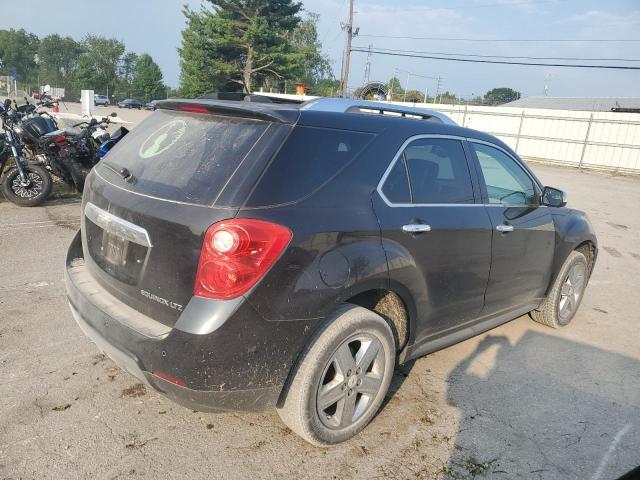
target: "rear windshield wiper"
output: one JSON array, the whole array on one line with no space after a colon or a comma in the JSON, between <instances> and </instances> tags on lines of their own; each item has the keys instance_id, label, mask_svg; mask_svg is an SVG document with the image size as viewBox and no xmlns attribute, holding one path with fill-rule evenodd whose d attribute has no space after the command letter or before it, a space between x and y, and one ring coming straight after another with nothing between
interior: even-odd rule
<instances>
[{"instance_id":1,"label":"rear windshield wiper","mask_svg":"<svg viewBox=\"0 0 640 480\"><path fill-rule=\"evenodd\" d=\"M135 178L130 172L127 168L123 167L122 168L118 168L108 163L103 160L102 163L103 165L117 174L126 181L130 183L135 183Z\"/></svg>"}]
</instances>

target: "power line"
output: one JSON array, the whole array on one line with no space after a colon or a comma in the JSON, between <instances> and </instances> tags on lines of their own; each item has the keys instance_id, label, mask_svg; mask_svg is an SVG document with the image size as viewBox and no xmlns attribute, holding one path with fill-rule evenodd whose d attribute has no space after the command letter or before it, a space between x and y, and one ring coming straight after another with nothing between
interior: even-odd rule
<instances>
[{"instance_id":1,"label":"power line","mask_svg":"<svg viewBox=\"0 0 640 480\"><path fill-rule=\"evenodd\" d=\"M526 6L531 6L543 4L553 3L557 3L557 0L542 0L538 1L530 0L524 0L522 1L506 2L490 3L486 4L457 6L455 5L451 6L447 5L446 7L440 7L448 10L457 9L463 9L465 10L477 8L496 7Z\"/></svg>"},{"instance_id":2,"label":"power line","mask_svg":"<svg viewBox=\"0 0 640 480\"><path fill-rule=\"evenodd\" d=\"M571 64L549 63L517 62L510 61L488 60L451 57L446 57L430 55L423 55L407 53L382 51L372 48L371 53L376 54L394 56L439 60L463 62L512 65L536 66L553 67L583 68L602 69L640 70L640 66L597 65ZM368 52L369 50L360 49L352 47L351 52Z\"/></svg>"},{"instance_id":3,"label":"power line","mask_svg":"<svg viewBox=\"0 0 640 480\"><path fill-rule=\"evenodd\" d=\"M405 36L384 35L366 34L360 33L360 37L395 39L426 40L439 41L439 40L446 41L486 42L537 42L541 43L558 42L632 42L640 42L640 39L494 39L472 38L448 37L427 37Z\"/></svg>"},{"instance_id":4,"label":"power line","mask_svg":"<svg viewBox=\"0 0 640 480\"><path fill-rule=\"evenodd\" d=\"M489 58L518 59L537 60L552 60L575 61L609 61L632 62L640 62L640 59L616 58L588 58L566 57L543 57L521 56L492 55L470 54L443 52L433 52L427 51L391 49L379 47L373 47L377 50L389 52L414 53L433 55L468 57ZM361 46L354 46L354 48L366 48Z\"/></svg>"}]
</instances>

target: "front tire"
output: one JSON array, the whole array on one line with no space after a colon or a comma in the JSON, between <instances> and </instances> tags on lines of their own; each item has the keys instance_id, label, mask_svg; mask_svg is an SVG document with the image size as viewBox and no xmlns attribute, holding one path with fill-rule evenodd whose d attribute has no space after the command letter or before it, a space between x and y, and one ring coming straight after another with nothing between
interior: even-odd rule
<instances>
[{"instance_id":1,"label":"front tire","mask_svg":"<svg viewBox=\"0 0 640 480\"><path fill-rule=\"evenodd\" d=\"M572 251L565 261L548 296L539 308L529 313L536 322L555 328L559 328L568 325L575 315L582 300L589 276L589 267L585 256L577 251Z\"/></svg>"},{"instance_id":2,"label":"front tire","mask_svg":"<svg viewBox=\"0 0 640 480\"><path fill-rule=\"evenodd\" d=\"M29 186L23 186L21 181L19 169L14 168L6 172L2 180L2 190L5 198L16 205L32 207L42 204L50 195L52 188L52 179L48 172L42 167L35 165L27 165L23 167L29 181Z\"/></svg>"},{"instance_id":3,"label":"front tire","mask_svg":"<svg viewBox=\"0 0 640 480\"><path fill-rule=\"evenodd\" d=\"M342 442L356 435L373 419L381 405L388 390L393 374L396 356L394 336L388 323L376 313L361 307L347 304L341 307L314 335L292 371L282 404L277 410L283 422L293 431L310 443L319 446L328 446Z\"/></svg>"}]
</instances>

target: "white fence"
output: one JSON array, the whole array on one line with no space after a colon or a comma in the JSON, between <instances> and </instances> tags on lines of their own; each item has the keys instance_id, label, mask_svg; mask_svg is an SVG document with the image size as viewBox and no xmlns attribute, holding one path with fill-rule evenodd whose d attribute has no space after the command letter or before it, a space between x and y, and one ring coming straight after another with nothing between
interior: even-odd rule
<instances>
[{"instance_id":1,"label":"white fence","mask_svg":"<svg viewBox=\"0 0 640 480\"><path fill-rule=\"evenodd\" d=\"M578 167L593 168L640 173L640 114L629 113L595 112L497 107L462 106L417 104L446 114L463 126L486 132L496 136L512 147L518 154L525 158L563 164Z\"/></svg>"},{"instance_id":2,"label":"white fence","mask_svg":"<svg viewBox=\"0 0 640 480\"><path fill-rule=\"evenodd\" d=\"M640 173L640 114L630 113L593 112L542 109L495 107L392 102L397 104L432 109L446 114L462 126L486 132L496 136L512 147L518 154L527 159L556 163L577 167L602 169L634 173ZM302 100L308 100L316 97L278 94L267 94L276 96Z\"/></svg>"}]
</instances>

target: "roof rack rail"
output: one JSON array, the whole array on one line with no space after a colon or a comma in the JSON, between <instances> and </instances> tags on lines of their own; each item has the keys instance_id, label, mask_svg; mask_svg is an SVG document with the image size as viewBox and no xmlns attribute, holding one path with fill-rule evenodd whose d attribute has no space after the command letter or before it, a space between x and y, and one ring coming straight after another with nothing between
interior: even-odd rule
<instances>
[{"instance_id":1,"label":"roof rack rail","mask_svg":"<svg viewBox=\"0 0 640 480\"><path fill-rule=\"evenodd\" d=\"M302 110L347 113L380 114L394 115L401 117L419 119L430 121L434 121L450 125L458 125L451 118L439 112L423 108L411 107L389 103L378 102L363 100L356 100L337 98L321 97L307 102L300 107Z\"/></svg>"}]
</instances>

